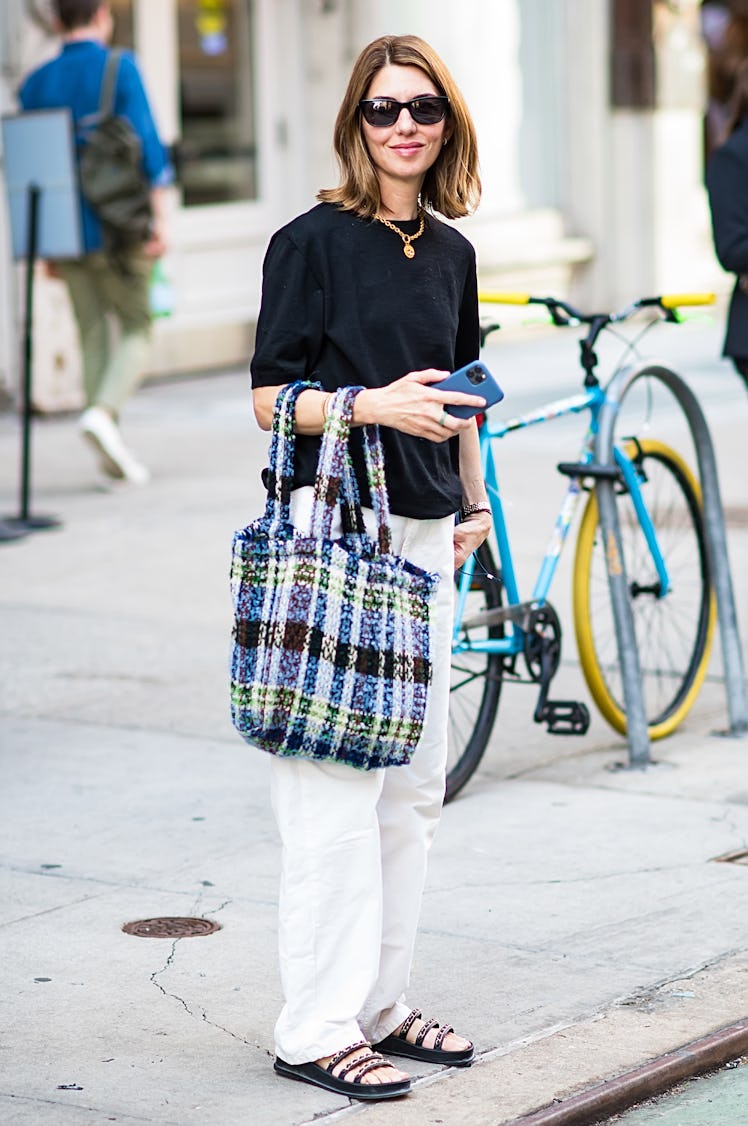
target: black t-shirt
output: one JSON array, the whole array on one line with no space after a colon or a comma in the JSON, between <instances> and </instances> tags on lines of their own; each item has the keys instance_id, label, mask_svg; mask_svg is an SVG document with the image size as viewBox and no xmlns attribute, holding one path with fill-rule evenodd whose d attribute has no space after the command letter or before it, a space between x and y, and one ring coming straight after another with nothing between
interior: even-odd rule
<instances>
[{"instance_id":1,"label":"black t-shirt","mask_svg":"<svg viewBox=\"0 0 748 1126\"><path fill-rule=\"evenodd\" d=\"M374 388L384 386L412 371L432 368L451 371L478 358L479 336L476 269L474 248L457 230L427 214L423 235L413 243L415 258L407 259L399 236L376 220L364 219L329 204L320 204L276 232L269 245L264 262L262 300L251 372L253 387L283 385L303 378L317 381L328 391L352 385ZM381 431L391 512L420 519L440 518L458 511L461 501L458 438L439 444L382 426ZM314 485L320 437L296 436L295 486ZM351 434L351 452L363 504L370 504L359 429ZM407 234L416 233L420 219L396 224Z\"/></svg>"}]
</instances>

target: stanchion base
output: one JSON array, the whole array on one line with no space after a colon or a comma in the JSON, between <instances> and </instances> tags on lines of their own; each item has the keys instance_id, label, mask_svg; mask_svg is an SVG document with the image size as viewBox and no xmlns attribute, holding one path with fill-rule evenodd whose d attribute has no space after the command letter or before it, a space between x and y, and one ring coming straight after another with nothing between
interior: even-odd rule
<instances>
[{"instance_id":1,"label":"stanchion base","mask_svg":"<svg viewBox=\"0 0 748 1126\"><path fill-rule=\"evenodd\" d=\"M0 518L0 529L4 528L16 534L13 538L31 531L54 529L62 526L62 522L57 517L49 515L29 515L25 517L17 516Z\"/></svg>"},{"instance_id":2,"label":"stanchion base","mask_svg":"<svg viewBox=\"0 0 748 1126\"><path fill-rule=\"evenodd\" d=\"M7 521L0 519L0 543L5 542L11 542L24 537L27 533L26 529L13 526Z\"/></svg>"}]
</instances>

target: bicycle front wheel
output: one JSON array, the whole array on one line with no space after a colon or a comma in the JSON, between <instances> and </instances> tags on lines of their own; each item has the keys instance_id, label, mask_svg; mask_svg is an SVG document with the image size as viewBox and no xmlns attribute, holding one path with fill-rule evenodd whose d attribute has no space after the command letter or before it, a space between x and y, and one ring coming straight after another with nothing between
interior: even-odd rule
<instances>
[{"instance_id":1,"label":"bicycle front wheel","mask_svg":"<svg viewBox=\"0 0 748 1126\"><path fill-rule=\"evenodd\" d=\"M629 494L618 495L617 503L625 567L633 615L649 735L654 740L674 731L690 710L704 678L710 655L715 617L715 605L707 562L705 533L699 485L685 461L667 445L650 439L639 442L642 491L670 577L670 589L663 595L659 592L653 560ZM577 542L573 592L575 629L582 671L598 709L615 730L625 734L626 724L623 689L605 555L598 524L597 500L593 491L587 501ZM632 442L629 457L637 456Z\"/></svg>"},{"instance_id":2,"label":"bicycle front wheel","mask_svg":"<svg viewBox=\"0 0 748 1126\"><path fill-rule=\"evenodd\" d=\"M452 655L449 719L446 803L455 797L474 773L483 756L495 722L503 676L503 659L502 655L470 650L470 644L503 636L503 625L497 624L463 630L461 639L466 647ZM490 547L485 542L477 549L475 574L466 600L464 618L468 622L483 611L499 607L502 603L502 587Z\"/></svg>"}]
</instances>

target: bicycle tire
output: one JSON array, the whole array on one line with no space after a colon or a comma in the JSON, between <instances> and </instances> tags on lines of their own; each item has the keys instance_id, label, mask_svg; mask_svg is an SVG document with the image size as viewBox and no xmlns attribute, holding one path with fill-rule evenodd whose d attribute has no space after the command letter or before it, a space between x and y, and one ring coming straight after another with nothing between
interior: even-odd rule
<instances>
[{"instance_id":1,"label":"bicycle tire","mask_svg":"<svg viewBox=\"0 0 748 1126\"><path fill-rule=\"evenodd\" d=\"M708 566L700 487L688 465L677 452L657 440L645 439L638 442L644 478L643 492L671 578L671 591L663 598L653 596L654 565L632 504L624 492L617 499L624 560L632 607L649 735L653 741L674 732L691 709L706 674L713 637L716 607ZM614 620L611 603L605 555L599 533L597 500L593 490L585 506L576 547L573 591L574 621L581 668L591 694L601 714L616 731L626 733L626 718ZM634 444L629 442L628 455L637 456Z\"/></svg>"},{"instance_id":2,"label":"bicycle tire","mask_svg":"<svg viewBox=\"0 0 748 1126\"><path fill-rule=\"evenodd\" d=\"M449 744L445 802L452 800L463 788L475 772L485 752L495 721L503 679L504 663L502 655L464 651L453 654L450 693L448 740ZM492 609L502 605L502 586L490 547L486 542L476 550L476 570L466 604L466 618L483 608ZM470 631L473 640L503 637L505 627L499 624Z\"/></svg>"}]
</instances>

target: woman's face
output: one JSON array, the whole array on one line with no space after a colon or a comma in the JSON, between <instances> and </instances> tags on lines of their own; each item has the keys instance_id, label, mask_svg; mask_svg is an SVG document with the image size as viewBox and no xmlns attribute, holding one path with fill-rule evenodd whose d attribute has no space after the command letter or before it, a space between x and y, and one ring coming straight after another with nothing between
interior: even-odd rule
<instances>
[{"instance_id":1,"label":"woman's face","mask_svg":"<svg viewBox=\"0 0 748 1126\"><path fill-rule=\"evenodd\" d=\"M381 184L385 182L412 182L417 194L428 170L434 163L451 131L448 117L432 125L421 125L414 121L408 109L403 108L393 126L373 127L362 117L362 126L364 139ZM365 99L386 98L404 102L426 95L437 95L441 93L421 68L413 66L386 65L375 76L365 94Z\"/></svg>"}]
</instances>

